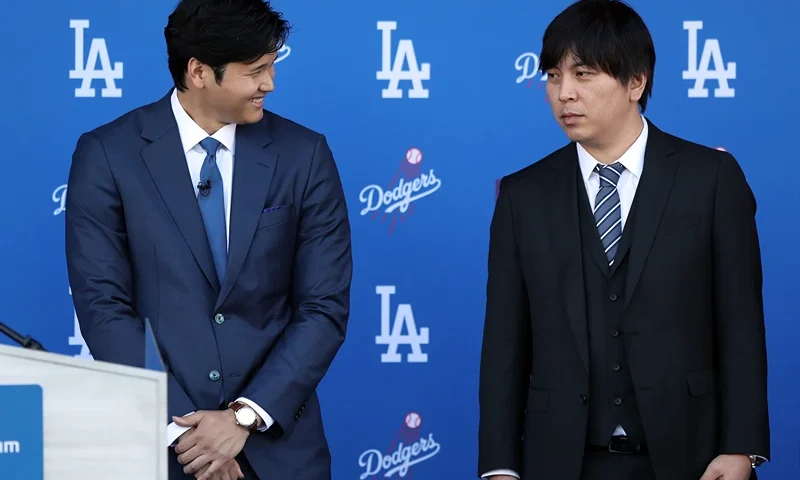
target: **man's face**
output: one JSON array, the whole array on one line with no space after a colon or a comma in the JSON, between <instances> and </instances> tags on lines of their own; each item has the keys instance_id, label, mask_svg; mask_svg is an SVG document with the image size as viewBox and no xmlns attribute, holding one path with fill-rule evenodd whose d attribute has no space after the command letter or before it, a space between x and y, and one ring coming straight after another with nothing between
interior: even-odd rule
<instances>
[{"instance_id":1,"label":"man's face","mask_svg":"<svg viewBox=\"0 0 800 480\"><path fill-rule=\"evenodd\" d=\"M555 118L570 140L590 145L611 141L633 112L638 113L637 103L642 90L634 88L635 82L630 82L626 88L616 79L598 69L587 67L571 55L566 55L557 66L547 71L546 93Z\"/></svg>"},{"instance_id":2,"label":"man's face","mask_svg":"<svg viewBox=\"0 0 800 480\"><path fill-rule=\"evenodd\" d=\"M251 64L237 63L231 63L227 65L219 86L215 80L213 74L204 76L205 87L202 91L204 96L205 110L213 114L216 121L222 124L234 123L239 124L257 123L263 116L263 102L266 95L274 90L274 78L275 72L274 63L278 53L271 53L263 56Z\"/></svg>"}]
</instances>

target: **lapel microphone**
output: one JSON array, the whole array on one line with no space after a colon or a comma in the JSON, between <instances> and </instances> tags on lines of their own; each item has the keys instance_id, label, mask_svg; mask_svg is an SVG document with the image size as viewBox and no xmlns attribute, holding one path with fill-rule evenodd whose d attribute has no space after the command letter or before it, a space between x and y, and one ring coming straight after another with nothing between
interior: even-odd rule
<instances>
[{"instance_id":1,"label":"lapel microphone","mask_svg":"<svg viewBox=\"0 0 800 480\"><path fill-rule=\"evenodd\" d=\"M199 191L200 194L205 197L210 193L211 184L210 180L207 180L205 184L201 182L198 183L197 187Z\"/></svg>"}]
</instances>

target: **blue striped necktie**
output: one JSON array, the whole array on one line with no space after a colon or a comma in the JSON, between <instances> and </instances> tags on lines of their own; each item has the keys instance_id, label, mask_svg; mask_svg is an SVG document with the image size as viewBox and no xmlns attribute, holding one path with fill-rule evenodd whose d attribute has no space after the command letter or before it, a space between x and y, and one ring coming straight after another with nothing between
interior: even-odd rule
<instances>
[{"instance_id":1,"label":"blue striped necktie","mask_svg":"<svg viewBox=\"0 0 800 480\"><path fill-rule=\"evenodd\" d=\"M216 163L217 150L221 144L218 140L208 137L200 142L201 147L205 150L207 154L200 172L200 183L207 187L198 194L198 201L204 224L219 283L222 284L225 275L227 260L227 236L226 219L224 205L224 192L221 174Z\"/></svg>"},{"instance_id":2,"label":"blue striped necktie","mask_svg":"<svg viewBox=\"0 0 800 480\"><path fill-rule=\"evenodd\" d=\"M613 265L616 253L622 233L622 222L620 200L617 188L617 184L624 167L619 162L609 165L598 165L594 168L600 178L600 187L595 200L594 216L603 247L610 266Z\"/></svg>"}]
</instances>

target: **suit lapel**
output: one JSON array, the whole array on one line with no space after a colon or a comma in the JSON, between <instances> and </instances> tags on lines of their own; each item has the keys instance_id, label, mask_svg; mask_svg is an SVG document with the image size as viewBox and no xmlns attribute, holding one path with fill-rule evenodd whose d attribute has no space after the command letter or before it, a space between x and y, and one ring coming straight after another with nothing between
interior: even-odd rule
<instances>
[{"instance_id":1,"label":"suit lapel","mask_svg":"<svg viewBox=\"0 0 800 480\"><path fill-rule=\"evenodd\" d=\"M195 259L215 291L219 291L219 286L203 223L191 179L177 126L171 108L170 93L153 106L152 117L145 122L141 136L152 143L142 148L141 155L154 183L173 219L189 247Z\"/></svg>"},{"instance_id":2,"label":"suit lapel","mask_svg":"<svg viewBox=\"0 0 800 480\"><path fill-rule=\"evenodd\" d=\"M557 268L564 273L563 291L565 296L564 300L569 324L574 336L579 355L587 372L589 371L589 349L583 269L581 237L579 225L578 184L578 161L574 143L572 143L561 152L561 157L553 160L553 176L549 184L549 191L546 196L552 244L557 256Z\"/></svg>"},{"instance_id":3,"label":"suit lapel","mask_svg":"<svg viewBox=\"0 0 800 480\"><path fill-rule=\"evenodd\" d=\"M635 213L635 230L630 241L629 261L625 292L625 306L627 307L633 295L645 264L654 238L656 233L674 180L677 162L674 158L670 158L674 150L669 138L648 121L649 130L642 175L636 191L631 213Z\"/></svg>"},{"instance_id":4,"label":"suit lapel","mask_svg":"<svg viewBox=\"0 0 800 480\"><path fill-rule=\"evenodd\" d=\"M262 214L276 166L278 155L265 148L272 142L271 125L266 115L259 123L237 126L231 204L231 213L228 258L228 266L215 309L219 308L230 292L240 273L251 244L258 222Z\"/></svg>"}]
</instances>

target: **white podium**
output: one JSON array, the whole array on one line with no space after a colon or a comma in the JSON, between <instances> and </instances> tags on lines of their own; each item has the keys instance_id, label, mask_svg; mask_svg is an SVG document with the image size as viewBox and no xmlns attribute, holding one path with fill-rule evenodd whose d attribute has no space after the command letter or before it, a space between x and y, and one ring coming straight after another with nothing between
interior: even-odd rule
<instances>
[{"instance_id":1,"label":"white podium","mask_svg":"<svg viewBox=\"0 0 800 480\"><path fill-rule=\"evenodd\" d=\"M43 391L44 480L167 480L167 450L166 439L167 401L167 378L165 373L56 354L0 345L0 385L39 384ZM24 412L0 412L0 415L24 415Z\"/></svg>"}]
</instances>

